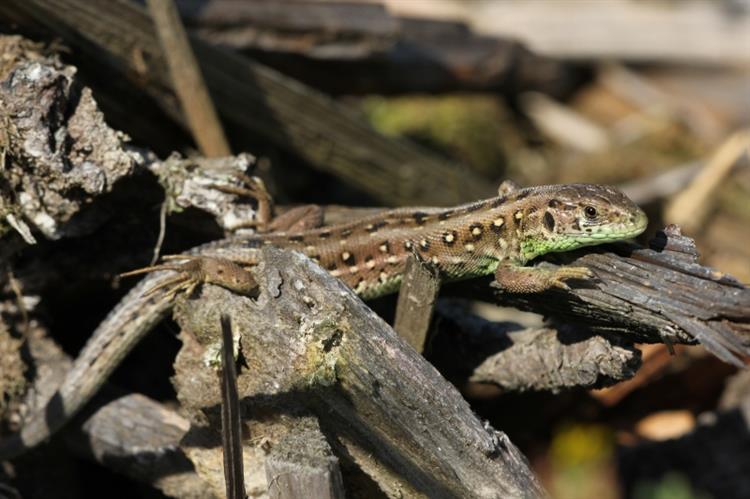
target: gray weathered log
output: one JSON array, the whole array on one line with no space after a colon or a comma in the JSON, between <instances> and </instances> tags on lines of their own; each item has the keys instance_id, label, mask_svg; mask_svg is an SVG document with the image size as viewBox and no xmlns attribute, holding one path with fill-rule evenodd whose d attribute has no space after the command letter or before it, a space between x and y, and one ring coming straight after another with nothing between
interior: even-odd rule
<instances>
[{"instance_id":1,"label":"gray weathered log","mask_svg":"<svg viewBox=\"0 0 750 499\"><path fill-rule=\"evenodd\" d=\"M288 398L297 407L302 405L317 413L324 433L344 437L372 453L380 464L402 476L414 489L431 497L524 497L544 495L543 490L531 473L524 458L505 436L482 424L456 390L359 300L350 290L299 254L266 247L255 273L262 290L257 302L216 287L203 287L201 299L185 300L177 308L176 318L184 330L192 332L203 345L215 344L218 334L218 314L227 313L238 333L245 363L251 368L240 374L238 382L241 396L247 403ZM180 395L200 393L204 404L215 407L219 399L216 387L202 385L185 374L184 381L194 386L178 386Z\"/></svg>"},{"instance_id":2,"label":"gray weathered log","mask_svg":"<svg viewBox=\"0 0 750 499\"><path fill-rule=\"evenodd\" d=\"M433 268L426 262L422 262L413 256L410 256L407 261L404 275L399 293L394 326L394 330L403 338L418 352L423 351L429 328L433 310L440 287L440 280L437 270Z\"/></svg>"},{"instance_id":3,"label":"gray weathered log","mask_svg":"<svg viewBox=\"0 0 750 499\"><path fill-rule=\"evenodd\" d=\"M132 394L115 399L99 408L92 414L87 416L80 429L65 434L66 443L75 454L88 457L113 470L153 486L170 497L189 498L217 497L195 471L193 466L179 446L180 441L189 429L190 423L174 411L140 394Z\"/></svg>"},{"instance_id":4,"label":"gray weathered log","mask_svg":"<svg viewBox=\"0 0 750 499\"><path fill-rule=\"evenodd\" d=\"M338 460L332 453L331 449L320 429L317 420L312 417L300 418L300 424L282 438L271 450L266 460L265 467L269 490L269 496L273 499L303 499L311 497L326 499L341 499L345 498L342 478Z\"/></svg>"},{"instance_id":5,"label":"gray weathered log","mask_svg":"<svg viewBox=\"0 0 750 499\"><path fill-rule=\"evenodd\" d=\"M494 384L508 392L519 391L559 391L576 387L600 388L631 378L640 366L640 351L625 339L615 343L612 338L593 334L584 328L564 327L558 328L523 328L516 324L491 322L470 313L452 300L440 300L436 308L436 329L429 358L442 371L465 373L459 380Z\"/></svg>"},{"instance_id":6,"label":"gray weathered log","mask_svg":"<svg viewBox=\"0 0 750 499\"><path fill-rule=\"evenodd\" d=\"M376 132L359 117L356 111L270 69L236 54L194 40L192 45L217 109L237 137L254 136L300 156L317 169L327 172L389 204L452 204L489 195L492 190L486 183L461 167L443 160L409 142L386 137ZM184 126L185 118L176 103L150 19L139 5L121 0L11 0L0 4L0 18L36 28L44 28L72 45L84 55L119 73L145 92L171 117ZM239 151L248 145L240 142L234 145Z\"/></svg>"}]
</instances>

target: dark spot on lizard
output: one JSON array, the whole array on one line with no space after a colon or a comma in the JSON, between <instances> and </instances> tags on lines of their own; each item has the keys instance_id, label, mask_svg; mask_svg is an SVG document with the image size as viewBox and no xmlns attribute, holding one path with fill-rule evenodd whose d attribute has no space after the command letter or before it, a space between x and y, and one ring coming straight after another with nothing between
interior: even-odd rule
<instances>
[{"instance_id":1,"label":"dark spot on lizard","mask_svg":"<svg viewBox=\"0 0 750 499\"><path fill-rule=\"evenodd\" d=\"M428 217L427 213L417 211L419 212L417 212L413 213L413 217L416 224L419 225L423 225Z\"/></svg>"},{"instance_id":2,"label":"dark spot on lizard","mask_svg":"<svg viewBox=\"0 0 750 499\"><path fill-rule=\"evenodd\" d=\"M428 251L430 247L430 244L428 240L426 239L422 239L419 244L421 250L422 249L424 251Z\"/></svg>"},{"instance_id":3,"label":"dark spot on lizard","mask_svg":"<svg viewBox=\"0 0 750 499\"><path fill-rule=\"evenodd\" d=\"M515 197L516 200L520 200L525 198L529 196L531 193L531 189L527 189L525 190L521 190Z\"/></svg>"},{"instance_id":4,"label":"dark spot on lizard","mask_svg":"<svg viewBox=\"0 0 750 499\"><path fill-rule=\"evenodd\" d=\"M292 242L303 242L304 240L304 236L302 235L291 235L293 236L289 236L288 240Z\"/></svg>"},{"instance_id":5,"label":"dark spot on lizard","mask_svg":"<svg viewBox=\"0 0 750 499\"><path fill-rule=\"evenodd\" d=\"M555 226L555 220L552 214L548 211L544 214L543 220L544 224L548 231L552 232L554 230Z\"/></svg>"},{"instance_id":6,"label":"dark spot on lizard","mask_svg":"<svg viewBox=\"0 0 750 499\"><path fill-rule=\"evenodd\" d=\"M572 224L572 228L579 231L581 230L579 221L577 218Z\"/></svg>"},{"instance_id":7,"label":"dark spot on lizard","mask_svg":"<svg viewBox=\"0 0 750 499\"><path fill-rule=\"evenodd\" d=\"M446 220L452 216L454 212L452 211L454 210L449 210L442 212L437 215L438 220L442 221Z\"/></svg>"},{"instance_id":8,"label":"dark spot on lizard","mask_svg":"<svg viewBox=\"0 0 750 499\"><path fill-rule=\"evenodd\" d=\"M343 238L345 238L352 234L353 230L351 229L345 229L341 231L340 236Z\"/></svg>"},{"instance_id":9,"label":"dark spot on lizard","mask_svg":"<svg viewBox=\"0 0 750 499\"><path fill-rule=\"evenodd\" d=\"M381 228L387 225L387 221L381 221L368 225L365 229L368 233L373 233L377 231Z\"/></svg>"},{"instance_id":10,"label":"dark spot on lizard","mask_svg":"<svg viewBox=\"0 0 750 499\"><path fill-rule=\"evenodd\" d=\"M326 239L330 237L332 232L327 230L319 233L319 238L322 239Z\"/></svg>"},{"instance_id":11,"label":"dark spot on lizard","mask_svg":"<svg viewBox=\"0 0 750 499\"><path fill-rule=\"evenodd\" d=\"M354 265L356 264L356 260L355 256L351 253L347 251L343 251L341 255L342 261L348 265Z\"/></svg>"},{"instance_id":12,"label":"dark spot on lizard","mask_svg":"<svg viewBox=\"0 0 750 499\"><path fill-rule=\"evenodd\" d=\"M560 206L560 201L556 199L552 199L548 202L548 206L551 208L556 208Z\"/></svg>"}]
</instances>

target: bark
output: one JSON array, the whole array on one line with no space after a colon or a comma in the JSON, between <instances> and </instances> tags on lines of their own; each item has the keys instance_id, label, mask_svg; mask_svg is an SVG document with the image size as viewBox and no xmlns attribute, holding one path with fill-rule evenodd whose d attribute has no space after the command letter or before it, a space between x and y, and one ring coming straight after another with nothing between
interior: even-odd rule
<instances>
[{"instance_id":1,"label":"bark","mask_svg":"<svg viewBox=\"0 0 750 499\"><path fill-rule=\"evenodd\" d=\"M441 299L436 309L436 328L427 357L442 372L459 385L465 382L492 383L507 392L542 391L558 392L576 387L601 388L633 377L641 364L641 352L626 339L618 340L598 335L581 327L566 326L558 328L523 328L516 324L491 322L469 313L461 304Z\"/></svg>"}]
</instances>

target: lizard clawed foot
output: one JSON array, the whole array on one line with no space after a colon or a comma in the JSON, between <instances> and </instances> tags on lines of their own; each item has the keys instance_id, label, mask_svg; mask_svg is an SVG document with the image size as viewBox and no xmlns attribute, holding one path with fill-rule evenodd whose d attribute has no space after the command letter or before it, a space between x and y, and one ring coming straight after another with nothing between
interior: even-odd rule
<instances>
[{"instance_id":1,"label":"lizard clawed foot","mask_svg":"<svg viewBox=\"0 0 750 499\"><path fill-rule=\"evenodd\" d=\"M273 200L264 183L261 178L240 173L235 173L235 177L244 185L240 186L213 184L212 187L217 190L226 193L255 200L257 204L257 214L255 220L243 222L242 226L246 228L254 228L261 232L267 232L273 216L274 207Z\"/></svg>"},{"instance_id":2,"label":"lizard clawed foot","mask_svg":"<svg viewBox=\"0 0 750 499\"><path fill-rule=\"evenodd\" d=\"M253 297L258 296L258 284L250 272L229 259L194 255L167 255L162 258L165 262L158 265L145 267L120 274L120 277L125 277L159 271L169 270L177 272L177 275L154 286L145 292L143 296L149 296L162 289L168 289L167 296L174 297L177 293L184 292L189 296L194 292L198 285L205 283L217 285L237 293ZM171 263L168 261L179 261L183 263Z\"/></svg>"},{"instance_id":3,"label":"lizard clawed foot","mask_svg":"<svg viewBox=\"0 0 750 499\"><path fill-rule=\"evenodd\" d=\"M585 267L562 267L555 270L551 275L549 279L550 285L556 287L566 290L570 290L570 286L565 281L570 279L581 280L586 280L594 278L595 274L589 269Z\"/></svg>"},{"instance_id":4,"label":"lizard clawed foot","mask_svg":"<svg viewBox=\"0 0 750 499\"><path fill-rule=\"evenodd\" d=\"M569 286L565 281L572 279L587 280L596 277L592 271L584 267L562 267L551 270L544 268L507 265L498 267L495 273L495 281L492 286L511 293L538 293L554 288L569 290Z\"/></svg>"}]
</instances>

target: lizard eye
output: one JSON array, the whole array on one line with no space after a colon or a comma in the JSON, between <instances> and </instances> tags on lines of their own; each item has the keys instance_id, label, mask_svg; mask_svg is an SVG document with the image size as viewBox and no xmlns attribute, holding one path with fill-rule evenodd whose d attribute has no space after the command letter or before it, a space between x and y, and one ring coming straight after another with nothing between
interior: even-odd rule
<instances>
[{"instance_id":1,"label":"lizard eye","mask_svg":"<svg viewBox=\"0 0 750 499\"><path fill-rule=\"evenodd\" d=\"M586 206L584 209L585 216L590 219L594 219L597 215L597 211L595 207L591 206Z\"/></svg>"}]
</instances>

